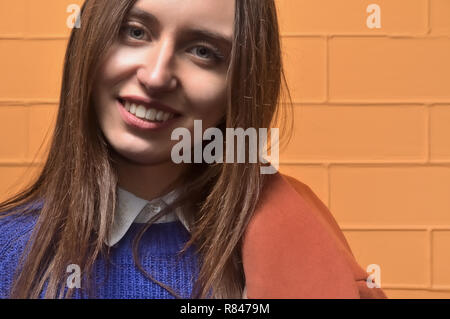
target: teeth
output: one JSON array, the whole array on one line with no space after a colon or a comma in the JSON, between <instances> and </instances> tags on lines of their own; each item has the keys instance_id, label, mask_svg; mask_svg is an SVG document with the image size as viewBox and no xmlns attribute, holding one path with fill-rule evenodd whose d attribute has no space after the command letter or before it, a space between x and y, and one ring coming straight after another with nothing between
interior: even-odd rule
<instances>
[{"instance_id":1,"label":"teeth","mask_svg":"<svg viewBox=\"0 0 450 319\"><path fill-rule=\"evenodd\" d=\"M155 109L150 109L148 110L147 110L145 118L148 120L154 121L156 118L156 113L157 113Z\"/></svg>"},{"instance_id":2,"label":"teeth","mask_svg":"<svg viewBox=\"0 0 450 319\"><path fill-rule=\"evenodd\" d=\"M168 120L173 118L175 115L172 113L162 111L158 110L152 108L148 109L142 105L138 105L125 101L124 104L125 109L129 112L142 119L144 119L152 121L157 121L164 122Z\"/></svg>"},{"instance_id":3,"label":"teeth","mask_svg":"<svg viewBox=\"0 0 450 319\"><path fill-rule=\"evenodd\" d=\"M135 104L131 104L130 109L130 113L135 114L136 112L136 105Z\"/></svg>"},{"instance_id":4,"label":"teeth","mask_svg":"<svg viewBox=\"0 0 450 319\"><path fill-rule=\"evenodd\" d=\"M135 115L140 118L145 118L146 114L146 108L144 106L140 105L138 107L137 105L136 113Z\"/></svg>"},{"instance_id":5,"label":"teeth","mask_svg":"<svg viewBox=\"0 0 450 319\"><path fill-rule=\"evenodd\" d=\"M158 113L156 115L156 120L158 121L162 121L164 114L164 112L162 111L158 111Z\"/></svg>"},{"instance_id":6,"label":"teeth","mask_svg":"<svg viewBox=\"0 0 450 319\"><path fill-rule=\"evenodd\" d=\"M166 121L170 118L171 114L167 113L164 113L163 117L163 121Z\"/></svg>"}]
</instances>

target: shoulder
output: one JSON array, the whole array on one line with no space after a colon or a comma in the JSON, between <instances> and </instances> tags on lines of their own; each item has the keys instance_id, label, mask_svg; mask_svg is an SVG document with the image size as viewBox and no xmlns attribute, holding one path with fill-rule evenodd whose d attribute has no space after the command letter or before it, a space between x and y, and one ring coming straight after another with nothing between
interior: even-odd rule
<instances>
[{"instance_id":1,"label":"shoulder","mask_svg":"<svg viewBox=\"0 0 450 319\"><path fill-rule=\"evenodd\" d=\"M12 283L13 276L16 270L21 256L25 248L27 242L37 221L37 214L35 209L25 214L21 213L15 213L9 215L10 211L1 214L0 221L0 273L2 274L0 277L0 298L7 298L9 293L9 289Z\"/></svg>"},{"instance_id":2,"label":"shoulder","mask_svg":"<svg viewBox=\"0 0 450 319\"><path fill-rule=\"evenodd\" d=\"M257 208L246 230L243 243L242 252L247 289L247 297L252 298L351 298L370 297L371 292L366 291L366 279L368 275L357 263L343 234L331 213L308 186L293 178L278 173L269 176L262 192L261 198Z\"/></svg>"},{"instance_id":3,"label":"shoulder","mask_svg":"<svg viewBox=\"0 0 450 319\"><path fill-rule=\"evenodd\" d=\"M26 212L22 213L17 212L11 213L11 211L5 212L0 215L0 261L10 252L20 248L24 242L26 242L35 226L38 218L38 206L31 206Z\"/></svg>"},{"instance_id":4,"label":"shoulder","mask_svg":"<svg viewBox=\"0 0 450 319\"><path fill-rule=\"evenodd\" d=\"M34 226L37 219L33 213L32 215L14 215L0 218L0 256L4 255L6 250L8 250L17 243L29 235L32 231Z\"/></svg>"},{"instance_id":5,"label":"shoulder","mask_svg":"<svg viewBox=\"0 0 450 319\"><path fill-rule=\"evenodd\" d=\"M0 266L12 257L20 254L31 234L37 220L37 211L35 206L31 207L33 208L24 213L13 212L11 211L0 213Z\"/></svg>"},{"instance_id":6,"label":"shoulder","mask_svg":"<svg viewBox=\"0 0 450 319\"><path fill-rule=\"evenodd\" d=\"M23 205L11 210L0 214L0 257L11 245L30 234L36 224L39 210L42 208L42 202L34 202L27 205ZM19 210L23 210L20 213Z\"/></svg>"}]
</instances>

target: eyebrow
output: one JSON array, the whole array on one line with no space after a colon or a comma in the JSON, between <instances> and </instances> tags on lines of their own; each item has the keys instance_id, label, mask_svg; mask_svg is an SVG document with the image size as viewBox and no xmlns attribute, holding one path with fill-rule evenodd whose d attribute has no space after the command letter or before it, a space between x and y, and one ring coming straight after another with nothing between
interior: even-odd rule
<instances>
[{"instance_id":1,"label":"eyebrow","mask_svg":"<svg viewBox=\"0 0 450 319\"><path fill-rule=\"evenodd\" d=\"M194 29L183 30L182 32L183 36L195 38L205 38L211 41L219 42L225 45L230 49L232 45L232 39L229 37L220 33L213 31L204 29L192 28ZM132 8L127 16L129 18L133 17L142 20L145 24L150 25L155 24L160 25L159 20L152 14L144 10L135 7Z\"/></svg>"}]
</instances>

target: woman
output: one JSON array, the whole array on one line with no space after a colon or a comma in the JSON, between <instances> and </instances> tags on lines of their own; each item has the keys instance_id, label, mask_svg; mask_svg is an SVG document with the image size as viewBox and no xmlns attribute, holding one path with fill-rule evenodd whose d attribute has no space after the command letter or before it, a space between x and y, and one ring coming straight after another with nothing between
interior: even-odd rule
<instances>
[{"instance_id":1,"label":"woman","mask_svg":"<svg viewBox=\"0 0 450 319\"><path fill-rule=\"evenodd\" d=\"M0 296L16 298L94 297L105 298L310 298L339 298L384 297L381 289L367 289L365 272L356 263L340 230L326 208L305 184L277 175L262 175L259 170L264 163L175 163L172 152L177 142L172 133L177 128L183 128L195 136L194 121L200 119L204 129L217 127L225 134L227 128L268 128L279 118L280 92L285 81L281 65L279 32L274 2L255 0L86 0L81 11L81 28L72 31L66 54L57 122L48 158L40 175L33 185L1 205L0 234L1 252L0 271L6 275L0 284Z\"/></svg>"}]
</instances>

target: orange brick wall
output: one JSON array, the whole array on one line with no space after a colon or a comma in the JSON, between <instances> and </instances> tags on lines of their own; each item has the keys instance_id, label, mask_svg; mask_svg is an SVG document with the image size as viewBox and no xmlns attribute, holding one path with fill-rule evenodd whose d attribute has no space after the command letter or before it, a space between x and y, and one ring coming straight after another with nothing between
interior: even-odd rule
<instances>
[{"instance_id":1,"label":"orange brick wall","mask_svg":"<svg viewBox=\"0 0 450 319\"><path fill-rule=\"evenodd\" d=\"M51 135L55 121L58 104L64 54L70 30L65 22L70 15L67 11L68 4L82 4L83 0L18 0L12 1L0 0L0 195L0 199L5 199L30 181L37 174L45 154L45 147L38 152L41 144L45 145Z\"/></svg>"},{"instance_id":2,"label":"orange brick wall","mask_svg":"<svg viewBox=\"0 0 450 319\"><path fill-rule=\"evenodd\" d=\"M293 141L281 154L281 170L298 178L310 186L331 210L343 230L360 264L365 268L370 264L379 264L381 271L381 284L390 298L450 298L450 9L450 0L345 0L276 0L279 5L288 79L295 103L295 129ZM365 21L370 14L365 11L370 4L379 4L381 11L381 29L369 29Z\"/></svg>"},{"instance_id":3,"label":"orange brick wall","mask_svg":"<svg viewBox=\"0 0 450 319\"><path fill-rule=\"evenodd\" d=\"M450 74L450 0L345 0L275 0L279 6L287 75L295 104L295 130L292 142L281 154L281 171L293 175L311 187L335 215L361 265L378 264L381 268L381 284L390 298L450 298L450 198ZM81 4L83 0L0 0L0 194L2 199L20 188L36 174L45 155L39 148L53 127L57 108L63 57L69 33L66 8L70 4ZM365 10L372 3L381 7L381 29L369 29L365 22L370 13ZM29 168L35 156L38 161Z\"/></svg>"}]
</instances>

